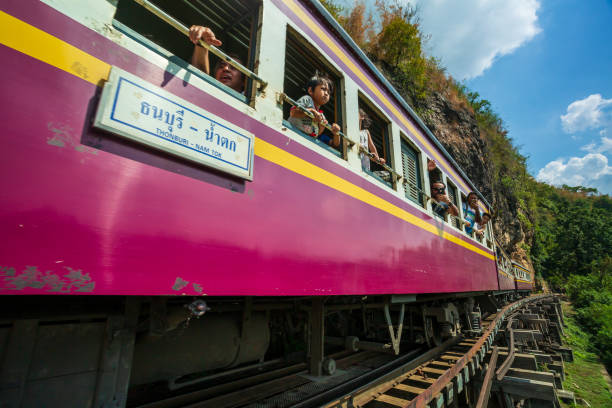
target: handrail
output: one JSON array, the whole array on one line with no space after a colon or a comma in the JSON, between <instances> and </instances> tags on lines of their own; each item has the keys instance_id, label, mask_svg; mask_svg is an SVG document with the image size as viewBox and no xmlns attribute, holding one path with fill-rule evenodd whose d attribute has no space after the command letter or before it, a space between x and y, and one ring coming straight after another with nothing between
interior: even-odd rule
<instances>
[{"instance_id":1,"label":"handrail","mask_svg":"<svg viewBox=\"0 0 612 408\"><path fill-rule=\"evenodd\" d=\"M380 165L394 177L398 181L403 179L402 183L407 184L419 191L419 193L426 197L427 199L438 203L435 199L430 196L423 190L409 181L408 179L396 172L392 168L385 164L380 163L374 156L374 154L370 152L360 145L359 148L359 152L363 153L370 157L374 161ZM301 106L289 96L281 92L277 95L279 104L285 101L294 106L310 118L314 118L313 114L305 108ZM450 217L459 221L462 225L466 222L462 217L449 214ZM352 146L356 143L349 138L348 138L341 132L338 133ZM331 126L327 124L323 126L331 132Z\"/></svg>"},{"instance_id":2,"label":"handrail","mask_svg":"<svg viewBox=\"0 0 612 408\"><path fill-rule=\"evenodd\" d=\"M286 94L281 92L282 93L278 93L278 99L280 104L285 101L297 108L303 113L310 118L314 120L314 115L307 109L300 105L294 100ZM355 146L355 142L349 138L340 131L339 130L339 135L345 140L346 140L350 147ZM330 131L332 131L331 125L328 123L323 126Z\"/></svg>"},{"instance_id":3,"label":"handrail","mask_svg":"<svg viewBox=\"0 0 612 408\"><path fill-rule=\"evenodd\" d=\"M267 87L268 83L261 78L256 74L214 46L207 43L201 40L197 41L199 45L207 49L218 57L222 59L242 73L246 76L259 83L260 85L259 90L262 91ZM189 29L181 23L147 0L134 0L134 1L183 34L189 37Z\"/></svg>"},{"instance_id":4,"label":"handrail","mask_svg":"<svg viewBox=\"0 0 612 408\"><path fill-rule=\"evenodd\" d=\"M359 148L359 152L365 154L370 158L376 163L382 167L387 171L398 181L405 178L401 175L389 166L386 164L381 162L375 158L374 154L370 152L364 147L360 145Z\"/></svg>"}]
</instances>

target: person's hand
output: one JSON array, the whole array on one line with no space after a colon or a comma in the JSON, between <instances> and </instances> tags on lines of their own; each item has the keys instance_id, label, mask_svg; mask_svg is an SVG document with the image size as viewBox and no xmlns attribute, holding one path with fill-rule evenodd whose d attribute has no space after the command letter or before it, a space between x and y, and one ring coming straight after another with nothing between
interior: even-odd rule
<instances>
[{"instance_id":1,"label":"person's hand","mask_svg":"<svg viewBox=\"0 0 612 408\"><path fill-rule=\"evenodd\" d=\"M439 194L437 197L438 201L444 202L448 204L452 204L447 196L448 195L443 194Z\"/></svg>"},{"instance_id":2,"label":"person's hand","mask_svg":"<svg viewBox=\"0 0 612 408\"><path fill-rule=\"evenodd\" d=\"M436 169L437 166L436 165L435 161L431 159L427 159L427 168L430 172Z\"/></svg>"},{"instance_id":3,"label":"person's hand","mask_svg":"<svg viewBox=\"0 0 612 408\"><path fill-rule=\"evenodd\" d=\"M320 123L322 119L322 114L314 109L313 108L309 108L309 110L313 116L314 123L315 122Z\"/></svg>"},{"instance_id":4,"label":"person's hand","mask_svg":"<svg viewBox=\"0 0 612 408\"><path fill-rule=\"evenodd\" d=\"M333 125L332 123L332 133L335 134L339 133L340 131L340 126L338 124L334 123Z\"/></svg>"},{"instance_id":5,"label":"person's hand","mask_svg":"<svg viewBox=\"0 0 612 408\"><path fill-rule=\"evenodd\" d=\"M194 25L190 27L189 34L189 38L194 44L198 45L199 40L202 40L208 44L216 46L221 46L222 42L216 38L214 32L210 28L201 26Z\"/></svg>"}]
</instances>

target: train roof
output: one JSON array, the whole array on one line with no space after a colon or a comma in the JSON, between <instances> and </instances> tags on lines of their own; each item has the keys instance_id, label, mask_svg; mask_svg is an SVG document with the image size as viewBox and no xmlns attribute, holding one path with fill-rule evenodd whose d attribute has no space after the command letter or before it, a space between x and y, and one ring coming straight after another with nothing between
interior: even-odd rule
<instances>
[{"instance_id":1,"label":"train roof","mask_svg":"<svg viewBox=\"0 0 612 408\"><path fill-rule=\"evenodd\" d=\"M468 183L471 188L487 206L490 210L491 205L473 183L460 166L416 113L365 54L344 29L318 0L301 2L308 7L314 8L337 33L340 37L351 50L368 68L375 76L387 89L408 113L440 150L446 158L456 169L464 180Z\"/></svg>"}]
</instances>

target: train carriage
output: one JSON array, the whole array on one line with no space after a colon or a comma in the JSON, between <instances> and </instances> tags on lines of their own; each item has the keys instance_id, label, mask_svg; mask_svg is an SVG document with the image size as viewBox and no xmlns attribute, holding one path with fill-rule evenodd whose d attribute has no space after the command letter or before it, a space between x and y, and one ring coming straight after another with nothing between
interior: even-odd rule
<instances>
[{"instance_id":1,"label":"train carriage","mask_svg":"<svg viewBox=\"0 0 612 408\"><path fill-rule=\"evenodd\" d=\"M514 272L517 292L530 292L534 290L535 284L535 278L534 273L524 266L516 262L512 261L512 267Z\"/></svg>"},{"instance_id":2,"label":"train carriage","mask_svg":"<svg viewBox=\"0 0 612 408\"><path fill-rule=\"evenodd\" d=\"M424 304L421 342L455 334L461 322L470 327L476 298L508 289L499 276L490 224L483 239L465 233L461 216L441 218L433 214L427 160L435 159L452 201L460 208L474 185L406 103L318 2L231 0L220 5L209 0L157 1L147 10L141 1L5 0L1 8L3 134L0 151L2 167L0 228L5 236L0 254L0 292L3 296L3 355L22 356L4 363L3 370L19 374L0 384L9 402L34 407L45 397L51 406L62 406L68 397L57 382L59 376L85 382L71 398L83 407L115 399L121 406L135 387L198 372L224 369L291 353L271 328L306 322L311 329L295 335L307 338L311 373L320 374L325 348L313 339L323 332L328 310L346 310L350 322L352 311L367 307L372 323L403 319L406 306ZM193 46L169 21L212 26L247 69L245 92L235 91L188 63ZM286 120L292 101L305 93L304 84L314 70L327 72L337 89L323 113L342 128L342 144L335 149L299 131ZM359 147L358 111L361 107L374 119L371 136L388 164L372 163L371 170L362 170ZM191 353L204 339L218 354L203 346L199 360ZM387 341L378 331L360 327L374 340ZM352 335L351 323L336 329L338 336ZM488 202L479 194L482 211L490 211ZM286 310L305 310L310 312L287 316ZM396 353L400 342L391 338ZM16 353L25 344L29 351Z\"/></svg>"},{"instance_id":3,"label":"train carriage","mask_svg":"<svg viewBox=\"0 0 612 408\"><path fill-rule=\"evenodd\" d=\"M516 284L515 267L513 262L510 256L502 249L500 245L496 245L496 262L498 275L499 289L502 291L514 291L516 288Z\"/></svg>"}]
</instances>

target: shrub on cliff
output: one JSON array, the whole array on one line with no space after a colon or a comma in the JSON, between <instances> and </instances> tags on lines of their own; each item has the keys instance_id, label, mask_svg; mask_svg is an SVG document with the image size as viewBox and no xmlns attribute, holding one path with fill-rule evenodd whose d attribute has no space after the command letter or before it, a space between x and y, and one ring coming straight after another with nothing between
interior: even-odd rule
<instances>
[{"instance_id":1,"label":"shrub on cliff","mask_svg":"<svg viewBox=\"0 0 612 408\"><path fill-rule=\"evenodd\" d=\"M374 62L379 64L384 72L390 72L393 77L389 79L404 93L408 93L412 99L422 100L426 97L428 89L428 78L427 71L430 64L422 49L423 38L418 26L417 16L414 8L403 4L398 0L376 0L377 24L374 23L374 18L368 13L364 0L356 1L354 7L348 10L341 6L335 0L323 0L322 3L359 46Z\"/></svg>"}]
</instances>

